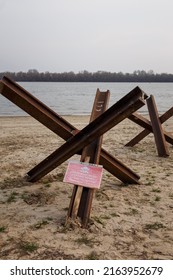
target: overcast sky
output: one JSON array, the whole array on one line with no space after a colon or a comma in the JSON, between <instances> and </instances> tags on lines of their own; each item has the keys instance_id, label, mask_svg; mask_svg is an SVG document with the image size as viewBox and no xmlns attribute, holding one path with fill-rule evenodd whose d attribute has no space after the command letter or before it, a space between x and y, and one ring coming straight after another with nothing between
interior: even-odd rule
<instances>
[{"instance_id":1,"label":"overcast sky","mask_svg":"<svg viewBox=\"0 0 173 280\"><path fill-rule=\"evenodd\" d=\"M39 71L62 72L67 71L72 71L76 72L86 70L93 72L100 70L104 71L119 72L132 72L135 70L143 70L147 71L151 69L158 73L166 72L173 73L173 0L0 0L0 72L5 71L28 71L28 69L36 69Z\"/></svg>"}]
</instances>

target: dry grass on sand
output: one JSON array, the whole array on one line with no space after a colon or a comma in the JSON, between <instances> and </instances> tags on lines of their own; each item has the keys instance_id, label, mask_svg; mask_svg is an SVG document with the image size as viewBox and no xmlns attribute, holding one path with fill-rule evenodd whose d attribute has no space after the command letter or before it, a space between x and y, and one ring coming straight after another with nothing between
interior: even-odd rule
<instances>
[{"instance_id":1,"label":"dry grass on sand","mask_svg":"<svg viewBox=\"0 0 173 280\"><path fill-rule=\"evenodd\" d=\"M124 185L105 170L100 190L96 191L88 229L83 229L73 223L67 226L64 225L72 191L72 185L63 183L63 179L67 166L66 162L36 183L29 183L24 179L24 175L39 162L63 143L63 140L30 117L7 117L0 119L1 124L0 141L1 167L0 190L0 259L173 259L173 223L172 219L173 209L173 148L169 145L170 156L166 158L158 158L152 134L148 136L132 149L123 146L142 129L128 120L124 121L104 135L103 147L140 175L140 185ZM72 116L65 118L80 129L88 123L88 116ZM168 131L173 132L173 121L169 119L164 126ZM72 158L79 159L78 155Z\"/></svg>"}]
</instances>

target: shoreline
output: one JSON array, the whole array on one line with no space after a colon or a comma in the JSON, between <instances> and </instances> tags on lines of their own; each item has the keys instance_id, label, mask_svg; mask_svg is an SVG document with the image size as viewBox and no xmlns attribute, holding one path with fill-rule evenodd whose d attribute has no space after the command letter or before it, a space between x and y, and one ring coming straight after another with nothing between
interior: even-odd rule
<instances>
[{"instance_id":1,"label":"shoreline","mask_svg":"<svg viewBox=\"0 0 173 280\"><path fill-rule=\"evenodd\" d=\"M0 118L27 118L25 117L29 118L27 117L32 118L34 119L35 118L29 115L23 116L18 115L18 116L13 115L15 116L11 115L0 115ZM88 117L89 115L90 114L85 114L87 115L83 114L76 115L74 114L70 114L66 115L68 114L62 115L62 114L58 116L67 117L79 117L83 116L84 117Z\"/></svg>"},{"instance_id":2,"label":"shoreline","mask_svg":"<svg viewBox=\"0 0 173 280\"><path fill-rule=\"evenodd\" d=\"M89 112L88 114L63 114L65 115L61 114L57 114L61 117L66 118L77 117L75 118L85 117L83 118L87 117L91 117L90 116ZM11 118L30 118L34 119L35 118L30 115L0 115L0 119ZM148 112L139 112L140 114L144 116L148 116L149 115ZM159 114L162 114L162 112L159 112Z\"/></svg>"}]
</instances>

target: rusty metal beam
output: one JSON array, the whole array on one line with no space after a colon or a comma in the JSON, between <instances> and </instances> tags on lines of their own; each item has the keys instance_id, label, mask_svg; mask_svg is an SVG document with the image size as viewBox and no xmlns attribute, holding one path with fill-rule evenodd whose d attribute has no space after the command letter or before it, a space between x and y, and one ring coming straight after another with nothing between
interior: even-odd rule
<instances>
[{"instance_id":1,"label":"rusty metal beam","mask_svg":"<svg viewBox=\"0 0 173 280\"><path fill-rule=\"evenodd\" d=\"M145 129L137 135L132 139L124 146L127 146L132 147L138 143L142 140L148 135L152 132L153 132L151 128L151 130ZM159 117L159 119L161 123L162 124L168 120L169 118L173 116L173 107L172 107L167 111L163 114L163 115ZM164 132L165 138L167 141L168 142L173 145L173 136L169 133L167 133L167 132L163 130ZM150 124L151 126L151 121Z\"/></svg>"},{"instance_id":2,"label":"rusty metal beam","mask_svg":"<svg viewBox=\"0 0 173 280\"><path fill-rule=\"evenodd\" d=\"M0 90L2 95L26 112L37 120L52 131L57 134L64 139L69 139L73 134L73 132L77 129L61 117L52 110L47 106L31 94L19 85L10 79L4 76L0 83L1 84L1 88Z\"/></svg>"},{"instance_id":3,"label":"rusty metal beam","mask_svg":"<svg viewBox=\"0 0 173 280\"><path fill-rule=\"evenodd\" d=\"M128 147L132 147L134 146L142 140L148 135L152 132L146 129L145 129L142 131L127 143L124 145Z\"/></svg>"},{"instance_id":4,"label":"rusty metal beam","mask_svg":"<svg viewBox=\"0 0 173 280\"><path fill-rule=\"evenodd\" d=\"M153 95L151 95L147 100L147 104L150 117L153 130L155 140L158 153L159 156L161 157L165 157L169 156L169 153L165 138L162 128L161 123L159 119L159 116L156 105Z\"/></svg>"},{"instance_id":5,"label":"rusty metal beam","mask_svg":"<svg viewBox=\"0 0 173 280\"><path fill-rule=\"evenodd\" d=\"M120 180L125 183L129 183L134 184L132 183L138 184L139 182L137 181L141 178L138 175L120 161L114 157L110 157L110 155L107 151L102 148L102 152L100 160L100 164L103 165L106 170L109 170L110 173L115 176L114 172L115 174L116 172L116 177ZM113 166L116 166L116 171L114 168L112 169Z\"/></svg>"},{"instance_id":6,"label":"rusty metal beam","mask_svg":"<svg viewBox=\"0 0 173 280\"><path fill-rule=\"evenodd\" d=\"M151 132L153 132L153 129L150 121L144 117L139 114L135 112L136 113L131 114L128 118L135 123L139 125L147 130ZM163 129L162 130L164 134L164 136L167 142L173 145L173 135L172 137L171 133L167 132ZM126 145L126 147L128 143L129 144L128 142ZM144 134L145 136L145 133Z\"/></svg>"},{"instance_id":7,"label":"rusty metal beam","mask_svg":"<svg viewBox=\"0 0 173 280\"><path fill-rule=\"evenodd\" d=\"M19 85L7 77L3 77L3 78L0 82L0 90L1 94L22 109L44 125L52 131L67 141L70 138L76 133L77 129L63 118L56 113L48 107ZM125 183L138 183L139 176L110 154L102 149L100 157L100 164L104 166L105 169L113 175L120 180ZM81 153L81 151L78 152Z\"/></svg>"},{"instance_id":8,"label":"rusty metal beam","mask_svg":"<svg viewBox=\"0 0 173 280\"><path fill-rule=\"evenodd\" d=\"M94 141L98 137L102 135L114 126L123 120L145 104L145 100L146 96L144 92L138 87L134 89L116 103L100 116L95 119L77 134L69 139L68 141L39 164L38 163L37 167L28 172L29 181L35 181L41 178L72 156L80 150Z\"/></svg>"},{"instance_id":9,"label":"rusty metal beam","mask_svg":"<svg viewBox=\"0 0 173 280\"><path fill-rule=\"evenodd\" d=\"M173 116L173 107L172 107L163 114L159 117L161 124L162 124L168 120L169 118Z\"/></svg>"},{"instance_id":10,"label":"rusty metal beam","mask_svg":"<svg viewBox=\"0 0 173 280\"><path fill-rule=\"evenodd\" d=\"M74 221L78 216L80 219L82 227L86 227L89 219L91 210L92 202L95 190L90 188L75 185L73 189L73 191L67 216L67 223L69 218L72 218ZM98 138L93 142L84 148L81 157L81 162L87 162L97 164L99 164L100 156L102 141L103 136L101 136ZM99 116L107 109L108 103L110 96L110 92L108 91L104 92L100 92L98 88L97 90L90 119L90 123L91 122Z\"/></svg>"},{"instance_id":11,"label":"rusty metal beam","mask_svg":"<svg viewBox=\"0 0 173 280\"><path fill-rule=\"evenodd\" d=\"M152 129L151 122L147 119L138 113L134 112L136 113L132 113L128 118L129 119L135 123L151 131L152 132L153 130Z\"/></svg>"}]
</instances>

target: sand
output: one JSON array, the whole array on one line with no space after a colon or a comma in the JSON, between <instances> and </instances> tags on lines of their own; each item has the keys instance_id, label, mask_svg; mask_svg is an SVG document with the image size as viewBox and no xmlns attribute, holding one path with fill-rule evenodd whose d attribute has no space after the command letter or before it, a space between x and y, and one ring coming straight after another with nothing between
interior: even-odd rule
<instances>
[{"instance_id":1,"label":"sand","mask_svg":"<svg viewBox=\"0 0 173 280\"><path fill-rule=\"evenodd\" d=\"M140 185L125 185L109 173L104 170L101 188L96 191L92 207L91 218L88 229L83 229L78 224L72 223L65 226L65 222L73 187L71 184L63 183L63 179L67 166L67 161L36 183L30 183L26 181L25 174L39 162L61 145L64 141L31 117L0 117L0 162L1 166L0 187L0 259L112 259L116 260L125 259L173 259L173 153L173 147L168 143L170 156L166 158L158 157L153 134L149 135L133 148L123 146L142 129L127 119L104 135L103 142L103 147L128 166L140 176ZM89 117L85 116L67 116L66 119L80 129L88 123ZM173 133L173 118L163 124L166 130ZM80 159L76 154L72 159Z\"/></svg>"}]
</instances>

